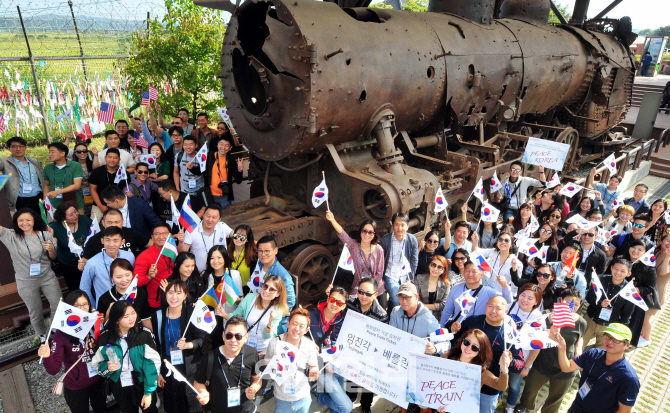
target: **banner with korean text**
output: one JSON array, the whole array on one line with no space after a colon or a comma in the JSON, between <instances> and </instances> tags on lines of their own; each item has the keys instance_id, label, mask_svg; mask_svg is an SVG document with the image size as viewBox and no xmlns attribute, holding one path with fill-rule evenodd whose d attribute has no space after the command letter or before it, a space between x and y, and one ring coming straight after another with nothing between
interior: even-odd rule
<instances>
[{"instance_id":1,"label":"banner with korean text","mask_svg":"<svg viewBox=\"0 0 670 413\"><path fill-rule=\"evenodd\" d=\"M411 353L409 357L409 363L407 395L408 402L422 406L437 409L444 406L446 411L453 412L479 412L479 399L481 384L481 366L422 354Z\"/></svg>"},{"instance_id":2,"label":"banner with korean text","mask_svg":"<svg viewBox=\"0 0 670 413\"><path fill-rule=\"evenodd\" d=\"M348 346L346 352L332 362L333 370L345 378L403 408L407 408L408 404L406 394L409 364L409 352L424 353L426 345L426 339L417 337L399 329L372 319L361 314L349 311L346 316L337 340L337 345Z\"/></svg>"},{"instance_id":3,"label":"banner with korean text","mask_svg":"<svg viewBox=\"0 0 670 413\"><path fill-rule=\"evenodd\" d=\"M568 153L570 149L570 145L547 140L529 137L522 159L522 163L545 166L544 167L560 171L562 170Z\"/></svg>"}]
</instances>

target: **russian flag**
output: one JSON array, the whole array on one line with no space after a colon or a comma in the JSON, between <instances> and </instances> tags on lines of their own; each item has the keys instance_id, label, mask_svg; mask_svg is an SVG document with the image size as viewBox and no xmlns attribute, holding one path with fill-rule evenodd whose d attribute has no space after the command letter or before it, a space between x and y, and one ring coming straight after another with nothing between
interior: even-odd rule
<instances>
[{"instance_id":1,"label":"russian flag","mask_svg":"<svg viewBox=\"0 0 670 413\"><path fill-rule=\"evenodd\" d=\"M186 232L192 233L197 227L200 224L201 220L191 208L190 195L187 195L182 205L180 213L179 222Z\"/></svg>"}]
</instances>

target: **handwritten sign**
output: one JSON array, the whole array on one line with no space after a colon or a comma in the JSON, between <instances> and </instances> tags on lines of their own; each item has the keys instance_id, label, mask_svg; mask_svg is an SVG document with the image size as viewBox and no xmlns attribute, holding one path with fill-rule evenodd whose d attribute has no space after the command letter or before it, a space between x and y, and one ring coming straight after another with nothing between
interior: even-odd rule
<instances>
[{"instance_id":1,"label":"handwritten sign","mask_svg":"<svg viewBox=\"0 0 670 413\"><path fill-rule=\"evenodd\" d=\"M407 401L425 407L436 409L444 406L446 411L453 412L479 412L479 399L481 384L481 366L420 354L411 353L409 359L409 375L407 391Z\"/></svg>"},{"instance_id":2,"label":"handwritten sign","mask_svg":"<svg viewBox=\"0 0 670 413\"><path fill-rule=\"evenodd\" d=\"M409 352L421 353L425 351L426 338L420 338L355 312L347 312L336 344L348 346L346 353L334 359L332 364L334 371L347 379L403 408L407 408L408 402L406 397L409 363Z\"/></svg>"},{"instance_id":3,"label":"handwritten sign","mask_svg":"<svg viewBox=\"0 0 670 413\"><path fill-rule=\"evenodd\" d=\"M562 170L568 153L570 148L570 145L537 138L529 137L526 146L525 151L522 158L522 162L529 164L545 166L544 167L556 170Z\"/></svg>"}]
</instances>

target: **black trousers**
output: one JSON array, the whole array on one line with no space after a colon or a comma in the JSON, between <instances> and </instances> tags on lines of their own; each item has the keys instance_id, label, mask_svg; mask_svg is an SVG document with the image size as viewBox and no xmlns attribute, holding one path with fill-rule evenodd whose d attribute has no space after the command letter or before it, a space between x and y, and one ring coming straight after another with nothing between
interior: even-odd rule
<instances>
[{"instance_id":1,"label":"black trousers","mask_svg":"<svg viewBox=\"0 0 670 413\"><path fill-rule=\"evenodd\" d=\"M33 197L17 197L16 206L16 210L24 208L29 208L35 211L38 216L41 214L39 204L39 199L43 197L41 193L37 196Z\"/></svg>"},{"instance_id":2,"label":"black trousers","mask_svg":"<svg viewBox=\"0 0 670 413\"><path fill-rule=\"evenodd\" d=\"M122 387L120 378L118 382L110 381L110 388L118 405L123 413L137 413L144 394L144 385L137 379L137 375L133 373L133 386ZM157 413L156 401L157 395L155 391L151 396L151 404L147 409L141 410L145 413Z\"/></svg>"},{"instance_id":3,"label":"black trousers","mask_svg":"<svg viewBox=\"0 0 670 413\"><path fill-rule=\"evenodd\" d=\"M670 95L664 95L663 98L662 102L659 109L659 113L664 107L665 109L665 114L670 114Z\"/></svg>"},{"instance_id":4,"label":"black trousers","mask_svg":"<svg viewBox=\"0 0 670 413\"><path fill-rule=\"evenodd\" d=\"M106 396L103 394L102 387L103 380L100 380L90 386L79 390L70 390L65 386L63 394L66 402L72 413L89 413L89 401L94 413L107 413L106 400Z\"/></svg>"},{"instance_id":5,"label":"black trousers","mask_svg":"<svg viewBox=\"0 0 670 413\"><path fill-rule=\"evenodd\" d=\"M57 276L65 279L67 285L70 292L74 291L79 289L82 273L75 265L75 267L67 266L59 262L57 269Z\"/></svg>"},{"instance_id":6,"label":"black trousers","mask_svg":"<svg viewBox=\"0 0 670 413\"><path fill-rule=\"evenodd\" d=\"M375 394L371 392L364 388L360 387L354 383L347 380L345 383L346 387L346 392L349 397L352 401L355 401L359 392L361 392L361 408L366 409L371 409L371 407Z\"/></svg>"}]
</instances>

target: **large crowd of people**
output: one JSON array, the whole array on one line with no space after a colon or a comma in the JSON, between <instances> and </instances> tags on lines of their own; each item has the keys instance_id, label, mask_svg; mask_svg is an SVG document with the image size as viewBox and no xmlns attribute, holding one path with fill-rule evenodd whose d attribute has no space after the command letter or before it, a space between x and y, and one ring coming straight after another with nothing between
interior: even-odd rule
<instances>
[{"instance_id":1,"label":"large crowd of people","mask_svg":"<svg viewBox=\"0 0 670 413\"><path fill-rule=\"evenodd\" d=\"M663 307L670 268L670 228L666 221L667 202L661 198L648 203L646 185L635 186L634 196L612 206L621 196L619 175L583 191L583 197L571 199L560 194L561 184L549 188L542 167L538 180L524 175L524 164L512 162L506 188L491 194L490 203L501 211L499 222L470 222L466 204L453 219L419 239L408 231L409 216L400 212L393 215L389 233L382 235L373 219L361 222L357 230L347 233L330 210L325 215L342 243L350 250L355 271L352 285L330 285L325 300L306 309L297 305L294 279L277 258L278 246L273 236L255 237L249 225L227 226L221 213L233 200L233 184L242 181L242 155L232 153L235 142L223 121L213 130L205 113L197 114L197 125L190 124L189 112L184 108L167 124L161 114L116 121L115 129L105 132L105 148L98 150L85 140L50 143L48 166L26 155L26 140L16 136L6 141L11 155L0 160L0 171L13 174L4 189L13 218L11 229L0 227L0 241L10 250L19 294L29 310L31 325L42 342L39 352L50 375L66 369L64 396L72 412L105 412L105 395L111 391L124 413L156 412L160 391L166 412L252 412L265 393L273 392L277 412L307 413L313 398L337 413L350 413L360 390L319 359L320 350L334 346L348 310L353 311L424 339L443 327L455 334L452 342L426 343L425 354L482 366L480 412L492 412L502 403L509 413L535 410L538 391L548 381L550 390L541 412L557 412L577 373L581 369L580 390L569 412L630 412L640 384L624 353L629 346L649 346L656 312ZM507 349L502 339L503 319L509 315L519 327L552 311L556 303L570 303L575 327L554 328L549 316L544 327L558 346L540 350ZM53 316L62 295L58 277L65 279L69 292L63 302L100 317L103 328L81 340L58 331L47 337L41 293L48 299ZM239 294L236 301L209 306L218 326L209 334L189 322L196 301L212 287L217 291L230 287ZM297 348L297 372L279 385L263 378L257 366L281 351L284 341ZM173 220L173 209L180 210L186 201L202 222L189 232ZM547 253L544 259L526 256L516 245L521 232ZM616 294L631 282L649 309L645 311ZM48 226L41 215L40 202L45 197L56 210ZM467 291L475 301L467 314L461 312L457 298ZM210 151L205 170L201 170L195 154L206 143ZM565 221L577 215L598 225L586 230ZM369 413L375 395L363 388L359 403ZM161 254L169 238L177 243L176 258ZM179 381L162 360L169 360L190 384ZM653 248L656 262L650 267L639 259ZM149 147L139 147L132 130L141 132ZM592 280L597 277L605 294L595 294ZM89 228L98 220L102 231L89 237ZM488 262L490 271L484 271L474 254ZM116 178L122 163L128 179ZM126 294L132 283L137 282L137 294ZM147 153L156 156L152 164L142 161ZM617 235L602 238L600 229ZM72 241L83 250L80 254L71 248Z\"/></svg>"}]
</instances>

